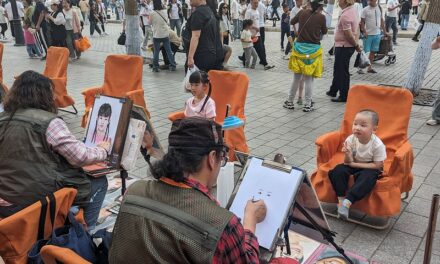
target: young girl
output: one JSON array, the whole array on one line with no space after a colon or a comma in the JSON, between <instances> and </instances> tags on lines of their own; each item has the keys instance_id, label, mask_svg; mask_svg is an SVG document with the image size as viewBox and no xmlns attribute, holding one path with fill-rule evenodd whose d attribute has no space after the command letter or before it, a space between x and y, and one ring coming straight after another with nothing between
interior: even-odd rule
<instances>
[{"instance_id":1,"label":"young girl","mask_svg":"<svg viewBox=\"0 0 440 264\"><path fill-rule=\"evenodd\" d=\"M203 117L214 120L216 116L216 111L214 99L210 98L211 92L211 84L208 78L208 74L203 71L196 71L190 75L189 82L191 86L191 93L194 95L186 101L185 108L184 112L186 117L190 117L195 116ZM205 94L207 88L208 90L208 95Z\"/></svg>"},{"instance_id":2,"label":"young girl","mask_svg":"<svg viewBox=\"0 0 440 264\"><path fill-rule=\"evenodd\" d=\"M36 41L34 35L28 30L30 29L29 25L25 24L23 28L24 32L24 37L27 51L30 58L40 58L41 56L41 54L37 46L36 45Z\"/></svg>"},{"instance_id":3,"label":"young girl","mask_svg":"<svg viewBox=\"0 0 440 264\"><path fill-rule=\"evenodd\" d=\"M104 141L104 142L109 140L109 135L110 121L112 112L111 105L107 103L100 105L100 107L98 113L98 117L96 121L95 128L92 137L92 143L99 143Z\"/></svg>"},{"instance_id":4,"label":"young girl","mask_svg":"<svg viewBox=\"0 0 440 264\"><path fill-rule=\"evenodd\" d=\"M243 30L241 34L241 40L244 52L245 58L245 68L250 68L254 69L256 65L257 55L255 48L254 48L252 39L253 35L251 31L252 25L253 25L253 21L249 19L243 21ZM252 56L252 65L250 66L249 67L251 58Z\"/></svg>"}]
</instances>

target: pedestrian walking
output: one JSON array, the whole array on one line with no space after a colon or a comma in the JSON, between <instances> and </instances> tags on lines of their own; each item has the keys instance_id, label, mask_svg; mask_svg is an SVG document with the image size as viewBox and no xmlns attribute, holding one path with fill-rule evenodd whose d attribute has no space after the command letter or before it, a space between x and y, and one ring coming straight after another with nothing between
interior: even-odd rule
<instances>
[{"instance_id":1,"label":"pedestrian walking","mask_svg":"<svg viewBox=\"0 0 440 264\"><path fill-rule=\"evenodd\" d=\"M104 35L108 35L105 30L105 25L107 16L106 11L106 5L101 1L103 0L97 0L96 5L96 13L98 17L98 20L101 25L102 34Z\"/></svg>"},{"instance_id":2,"label":"pedestrian walking","mask_svg":"<svg viewBox=\"0 0 440 264\"><path fill-rule=\"evenodd\" d=\"M278 9L280 6L280 0L272 0L271 3L272 10L271 14L271 18L273 22L273 27L276 27L276 21L281 19L280 18L278 13ZM275 14L277 18L275 20L274 16Z\"/></svg>"},{"instance_id":3,"label":"pedestrian walking","mask_svg":"<svg viewBox=\"0 0 440 264\"><path fill-rule=\"evenodd\" d=\"M257 57L258 56L254 47L252 39L256 37L255 34L256 30L253 27L253 21L251 20L244 20L243 23L243 29L241 35L241 41L244 52L245 62L245 68L248 68L255 69ZM252 60L252 65L251 62L251 58Z\"/></svg>"},{"instance_id":4,"label":"pedestrian walking","mask_svg":"<svg viewBox=\"0 0 440 264\"><path fill-rule=\"evenodd\" d=\"M90 26L90 35L93 39L95 30L97 33L98 31L99 36L102 36L102 33L98 26L99 17L97 13L97 9L96 4L94 1L91 1L90 4L89 16Z\"/></svg>"},{"instance_id":5,"label":"pedestrian walking","mask_svg":"<svg viewBox=\"0 0 440 264\"><path fill-rule=\"evenodd\" d=\"M436 100L434 103L432 113L432 118L429 120L428 120L426 124L432 126L436 125L440 125L440 91L439 89ZM435 50L440 49L440 37L437 37L432 43L432 49Z\"/></svg>"},{"instance_id":6,"label":"pedestrian walking","mask_svg":"<svg viewBox=\"0 0 440 264\"><path fill-rule=\"evenodd\" d=\"M50 30L51 34L52 46L61 47L65 47L67 46L66 41L66 36L67 36L65 27L66 21L65 16L62 11L62 6L59 1L60 0L51 0L51 4L50 7L53 12L51 14L47 14L45 18L49 21L51 32Z\"/></svg>"},{"instance_id":7,"label":"pedestrian walking","mask_svg":"<svg viewBox=\"0 0 440 264\"><path fill-rule=\"evenodd\" d=\"M225 3L221 3L219 7L218 13L218 17L220 22L220 33L222 37L222 41L223 45L229 45L229 38L231 26L230 19L228 12L228 5Z\"/></svg>"},{"instance_id":8,"label":"pedestrian walking","mask_svg":"<svg viewBox=\"0 0 440 264\"><path fill-rule=\"evenodd\" d=\"M230 5L230 13L232 21L233 29L232 35L234 39L240 39L240 33L242 25L240 23L240 5L238 1L239 0L231 0Z\"/></svg>"},{"instance_id":9,"label":"pedestrian walking","mask_svg":"<svg viewBox=\"0 0 440 264\"><path fill-rule=\"evenodd\" d=\"M86 25L90 24L89 23L89 18L88 16L90 11L90 7L88 1L86 0L80 0L79 5L83 19L84 20Z\"/></svg>"},{"instance_id":10,"label":"pedestrian walking","mask_svg":"<svg viewBox=\"0 0 440 264\"><path fill-rule=\"evenodd\" d=\"M152 41L153 35L152 28L150 22L150 15L152 11L153 13L153 5L151 0L146 0L142 2L140 12L141 19L144 26L144 38L141 49L145 51L147 51L148 43L151 38Z\"/></svg>"},{"instance_id":11,"label":"pedestrian walking","mask_svg":"<svg viewBox=\"0 0 440 264\"><path fill-rule=\"evenodd\" d=\"M420 24L418 28L416 33L412 39L414 41L418 42L419 40L418 38L424 27L425 22L427 18L428 12L430 5L430 0L424 0L421 4L420 11L417 17L418 21Z\"/></svg>"},{"instance_id":12,"label":"pedestrian walking","mask_svg":"<svg viewBox=\"0 0 440 264\"><path fill-rule=\"evenodd\" d=\"M408 1L410 0L403 0L401 3L401 7L400 11L401 17L401 21L400 26L401 24L401 29L405 31L407 30L410 16L410 11L412 8L411 3Z\"/></svg>"},{"instance_id":13,"label":"pedestrian walking","mask_svg":"<svg viewBox=\"0 0 440 264\"><path fill-rule=\"evenodd\" d=\"M399 4L398 0L389 0L387 3L387 11L385 23L387 32L388 31L389 33L391 28L393 31L393 36L392 40L394 45L397 45L397 36L398 30L397 25L398 9L401 5Z\"/></svg>"},{"instance_id":14,"label":"pedestrian walking","mask_svg":"<svg viewBox=\"0 0 440 264\"><path fill-rule=\"evenodd\" d=\"M176 1L178 0L171 0L168 6L168 17L170 22L170 26L173 31L174 29L179 37L180 37L181 32L182 20L183 15L182 12L182 8L181 4Z\"/></svg>"},{"instance_id":15,"label":"pedestrian walking","mask_svg":"<svg viewBox=\"0 0 440 264\"><path fill-rule=\"evenodd\" d=\"M70 60L75 60L80 58L81 54L82 53L75 48L74 40L79 38L81 31L81 26L79 17L82 14L77 14L75 10L72 7L71 0L63 0L63 11L66 21L65 25L66 33L66 44L70 54Z\"/></svg>"},{"instance_id":16,"label":"pedestrian walking","mask_svg":"<svg viewBox=\"0 0 440 264\"><path fill-rule=\"evenodd\" d=\"M350 60L355 50L356 51L361 52L362 50L358 43L358 37L357 35L359 23L356 10L353 6L355 0L340 0L339 4L342 9L335 31L335 47L334 52L335 56L333 78L332 84L329 91L326 94L331 97L336 97L339 91L339 97L331 99L332 102L346 102L349 88L350 86L350 77L349 68Z\"/></svg>"},{"instance_id":17,"label":"pedestrian walking","mask_svg":"<svg viewBox=\"0 0 440 264\"><path fill-rule=\"evenodd\" d=\"M5 35L6 30L7 32L8 26L7 27L6 13L5 8L3 6L3 2L0 0L0 29L1 27L0 38L3 40L7 40L6 36Z\"/></svg>"}]
</instances>

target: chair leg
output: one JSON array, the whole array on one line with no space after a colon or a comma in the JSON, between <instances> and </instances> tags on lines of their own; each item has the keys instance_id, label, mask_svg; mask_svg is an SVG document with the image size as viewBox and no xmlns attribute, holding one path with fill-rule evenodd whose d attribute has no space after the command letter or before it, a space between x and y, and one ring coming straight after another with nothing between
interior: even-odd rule
<instances>
[{"instance_id":1,"label":"chair leg","mask_svg":"<svg viewBox=\"0 0 440 264\"><path fill-rule=\"evenodd\" d=\"M78 110L76 108L74 104L72 106L74 110L75 111L70 111L63 109L59 108L57 109L63 112L65 112L76 115L78 114Z\"/></svg>"},{"instance_id":2,"label":"chair leg","mask_svg":"<svg viewBox=\"0 0 440 264\"><path fill-rule=\"evenodd\" d=\"M364 214L362 217L357 218L353 217L349 217L346 221L360 225L368 227L373 229L382 230L386 229L390 226L391 222L391 217L375 217L369 216ZM337 218L339 218L337 211L336 204L331 204L325 203L327 204L323 204L322 208L325 214L332 217ZM354 211L352 210L349 212L351 213Z\"/></svg>"}]
</instances>

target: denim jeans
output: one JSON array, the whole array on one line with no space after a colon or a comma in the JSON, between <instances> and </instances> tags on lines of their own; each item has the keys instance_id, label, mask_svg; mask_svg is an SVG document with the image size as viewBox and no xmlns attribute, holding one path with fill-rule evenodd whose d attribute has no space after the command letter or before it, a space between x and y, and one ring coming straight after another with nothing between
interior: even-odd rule
<instances>
[{"instance_id":1,"label":"denim jeans","mask_svg":"<svg viewBox=\"0 0 440 264\"><path fill-rule=\"evenodd\" d=\"M36 56L40 57L41 55L40 51L39 50L36 45L37 44L26 44L26 47L29 57L33 57Z\"/></svg>"},{"instance_id":2,"label":"denim jeans","mask_svg":"<svg viewBox=\"0 0 440 264\"><path fill-rule=\"evenodd\" d=\"M159 55L161 44L162 44L165 49L168 59L170 63L170 69L176 67L176 65L173 54L172 49L171 51L170 41L168 37L164 37L166 38L153 38L154 53L153 56L153 68L155 69L159 69Z\"/></svg>"},{"instance_id":3,"label":"denim jeans","mask_svg":"<svg viewBox=\"0 0 440 264\"><path fill-rule=\"evenodd\" d=\"M402 15L401 20L401 26L402 30L406 30L408 28L408 24L410 15L408 14L402 14L401 17Z\"/></svg>"},{"instance_id":4,"label":"denim jeans","mask_svg":"<svg viewBox=\"0 0 440 264\"><path fill-rule=\"evenodd\" d=\"M89 231L94 229L96 225L97 220L99 216L99 213L105 197L107 191L108 183L106 175L99 177L90 177L91 183L91 187L90 200L87 206L84 207L84 218L87 225Z\"/></svg>"},{"instance_id":5,"label":"denim jeans","mask_svg":"<svg viewBox=\"0 0 440 264\"><path fill-rule=\"evenodd\" d=\"M393 31L393 39L392 37L393 43L396 43L397 39L398 28L397 27L397 21L396 17L388 17L387 15L385 23L386 25L386 30L389 32L391 28Z\"/></svg>"},{"instance_id":6,"label":"denim jeans","mask_svg":"<svg viewBox=\"0 0 440 264\"><path fill-rule=\"evenodd\" d=\"M238 19L233 19L233 35L235 39L240 39L240 34L242 25L242 21Z\"/></svg>"},{"instance_id":7,"label":"denim jeans","mask_svg":"<svg viewBox=\"0 0 440 264\"><path fill-rule=\"evenodd\" d=\"M151 38L152 39L153 34L151 25L145 25L144 28L145 33L144 34L144 38L142 46L146 48L148 46L148 42Z\"/></svg>"},{"instance_id":8,"label":"denim jeans","mask_svg":"<svg viewBox=\"0 0 440 264\"><path fill-rule=\"evenodd\" d=\"M101 31L98 26L97 23L99 22L95 20L94 21L90 21L90 36L93 36L95 30L97 31L99 35L101 35Z\"/></svg>"},{"instance_id":9,"label":"denim jeans","mask_svg":"<svg viewBox=\"0 0 440 264\"><path fill-rule=\"evenodd\" d=\"M180 38L181 30L181 20L179 19L170 19L170 28L175 31L176 31L177 34Z\"/></svg>"}]
</instances>

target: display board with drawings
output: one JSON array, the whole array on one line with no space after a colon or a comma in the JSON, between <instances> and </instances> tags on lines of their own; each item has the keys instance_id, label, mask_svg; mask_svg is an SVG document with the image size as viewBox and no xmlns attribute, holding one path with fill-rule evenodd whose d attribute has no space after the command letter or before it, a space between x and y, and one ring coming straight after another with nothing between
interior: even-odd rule
<instances>
[{"instance_id":1,"label":"display board with drawings","mask_svg":"<svg viewBox=\"0 0 440 264\"><path fill-rule=\"evenodd\" d=\"M110 147L109 156L106 162L84 167L84 169L87 173L91 173L112 168L119 169L130 119L130 115L133 103L130 99L106 96L97 94L95 98L94 104L90 114L85 136L85 145L89 147L94 147L103 141L110 141Z\"/></svg>"},{"instance_id":2,"label":"display board with drawings","mask_svg":"<svg viewBox=\"0 0 440 264\"><path fill-rule=\"evenodd\" d=\"M265 202L267 209L266 217L263 222L257 224L256 233L260 246L271 252L275 249L277 240L287 221L288 216L292 209L296 194L303 179L306 174L301 170L292 168L288 170L279 169L265 164L267 162L262 159L250 156L240 178L241 183L236 186L227 207L230 211L243 220L246 203L250 200L257 200L261 199Z\"/></svg>"}]
</instances>

